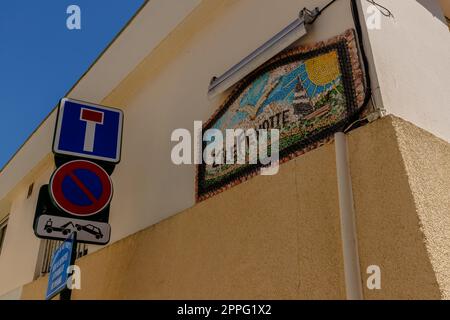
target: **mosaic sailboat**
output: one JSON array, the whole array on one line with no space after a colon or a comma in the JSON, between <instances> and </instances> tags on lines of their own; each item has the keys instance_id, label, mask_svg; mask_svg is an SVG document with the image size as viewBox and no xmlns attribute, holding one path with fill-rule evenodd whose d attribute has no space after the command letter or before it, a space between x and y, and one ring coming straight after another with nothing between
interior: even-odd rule
<instances>
[{"instance_id":1,"label":"mosaic sailboat","mask_svg":"<svg viewBox=\"0 0 450 320\"><path fill-rule=\"evenodd\" d=\"M294 106L294 113L300 117L301 118L303 118L310 114L314 111L314 108L308 95L301 82L301 78L298 78L298 82L294 93L294 98L293 102Z\"/></svg>"},{"instance_id":2,"label":"mosaic sailboat","mask_svg":"<svg viewBox=\"0 0 450 320\"><path fill-rule=\"evenodd\" d=\"M293 106L294 108L294 113L302 119L308 120L315 117L322 115L330 111L330 106L326 105L320 108L316 109L313 104L309 97L307 92L303 86L300 77L298 80L294 94Z\"/></svg>"}]
</instances>

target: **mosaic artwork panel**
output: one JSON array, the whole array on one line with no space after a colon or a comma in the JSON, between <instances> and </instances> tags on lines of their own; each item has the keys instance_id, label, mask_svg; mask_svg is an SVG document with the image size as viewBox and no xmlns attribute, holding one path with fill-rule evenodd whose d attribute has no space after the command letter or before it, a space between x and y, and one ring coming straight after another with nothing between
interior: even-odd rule
<instances>
[{"instance_id":1,"label":"mosaic artwork panel","mask_svg":"<svg viewBox=\"0 0 450 320\"><path fill-rule=\"evenodd\" d=\"M284 52L262 66L239 83L224 103L203 127L203 132L209 129L219 129L225 134L225 129L280 129L279 147L280 151L280 163L287 161L317 147L331 139L333 135L360 114L364 99L364 80L360 65L354 29L349 31L328 41L309 46L298 47ZM197 201L200 201L244 181L260 172L261 165L249 164L231 164L209 165L203 163L197 167L196 188Z\"/></svg>"}]
</instances>

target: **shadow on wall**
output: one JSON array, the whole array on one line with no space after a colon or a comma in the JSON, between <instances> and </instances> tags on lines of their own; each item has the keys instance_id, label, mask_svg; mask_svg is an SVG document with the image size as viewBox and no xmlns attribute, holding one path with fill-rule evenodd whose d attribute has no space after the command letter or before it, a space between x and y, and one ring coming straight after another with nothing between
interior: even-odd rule
<instances>
[{"instance_id":1,"label":"shadow on wall","mask_svg":"<svg viewBox=\"0 0 450 320\"><path fill-rule=\"evenodd\" d=\"M450 0L415 0L430 12L433 16L441 21L447 26L447 22L443 12L445 12L445 7L450 6L446 3Z\"/></svg>"}]
</instances>

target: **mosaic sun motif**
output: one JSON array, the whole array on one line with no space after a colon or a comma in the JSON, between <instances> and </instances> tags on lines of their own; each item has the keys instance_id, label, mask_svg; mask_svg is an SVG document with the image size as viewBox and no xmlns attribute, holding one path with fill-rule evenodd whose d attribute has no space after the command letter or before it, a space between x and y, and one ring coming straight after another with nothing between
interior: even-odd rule
<instances>
[{"instance_id":1,"label":"mosaic sun motif","mask_svg":"<svg viewBox=\"0 0 450 320\"><path fill-rule=\"evenodd\" d=\"M359 111L364 99L364 89L353 30L324 43L320 43L312 47L302 47L290 50L273 59L242 81L224 104L205 126L204 129L220 129L224 134L226 129L280 129L280 159L284 161L315 147L325 141ZM201 200L245 180L259 171L259 165L241 164L231 164L209 165L204 164L199 166L197 180L197 199Z\"/></svg>"}]
</instances>

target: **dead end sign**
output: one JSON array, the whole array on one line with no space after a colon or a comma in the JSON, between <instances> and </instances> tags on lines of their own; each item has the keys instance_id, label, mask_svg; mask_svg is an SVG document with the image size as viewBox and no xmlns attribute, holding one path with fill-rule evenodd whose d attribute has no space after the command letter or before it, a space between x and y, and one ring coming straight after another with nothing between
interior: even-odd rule
<instances>
[{"instance_id":1,"label":"dead end sign","mask_svg":"<svg viewBox=\"0 0 450 320\"><path fill-rule=\"evenodd\" d=\"M116 164L120 161L123 124L123 114L122 110L66 98L60 101L53 145L53 152L58 155L84 158L97 160L106 162Z\"/></svg>"},{"instance_id":2,"label":"dead end sign","mask_svg":"<svg viewBox=\"0 0 450 320\"><path fill-rule=\"evenodd\" d=\"M57 169L52 175L49 186L50 195L56 205L62 210L72 215L80 217L86 217L94 215L100 212L110 204L113 193L113 187L110 177L104 169L95 163L85 160L75 160L66 163Z\"/></svg>"}]
</instances>

